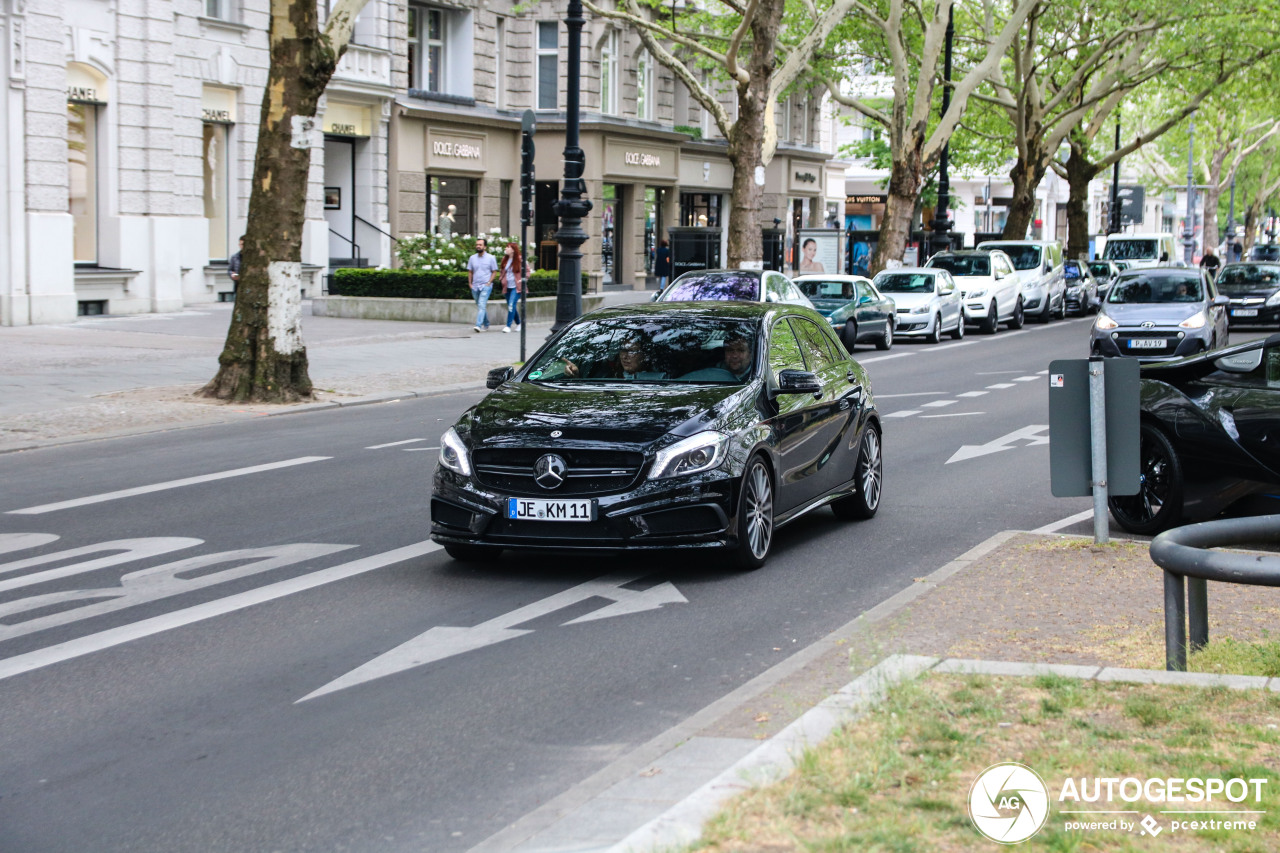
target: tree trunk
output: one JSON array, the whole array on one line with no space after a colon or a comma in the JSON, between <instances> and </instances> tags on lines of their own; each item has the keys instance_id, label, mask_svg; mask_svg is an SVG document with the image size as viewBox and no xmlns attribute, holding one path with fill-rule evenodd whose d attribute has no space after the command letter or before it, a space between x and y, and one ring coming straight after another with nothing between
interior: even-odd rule
<instances>
[{"instance_id":1,"label":"tree trunk","mask_svg":"<svg viewBox=\"0 0 1280 853\"><path fill-rule=\"evenodd\" d=\"M306 350L301 339L301 251L311 150L320 133L315 118L318 103L339 59L319 30L316 3L303 1L288 3L278 0L273 3L270 32L271 64L260 115L259 136L241 271L233 314L217 375L199 392L205 396L236 401L288 402L311 397Z\"/></svg>"},{"instance_id":2,"label":"tree trunk","mask_svg":"<svg viewBox=\"0 0 1280 853\"><path fill-rule=\"evenodd\" d=\"M1218 227L1218 209L1221 192L1220 187L1222 170L1228 152L1224 150L1219 150L1214 152L1209 164L1209 172L1204 202L1204 216L1202 236L1202 245L1204 249L1211 248L1216 249L1220 241Z\"/></svg>"},{"instance_id":3,"label":"tree trunk","mask_svg":"<svg viewBox=\"0 0 1280 853\"><path fill-rule=\"evenodd\" d=\"M1254 236L1257 229L1261 211L1261 203L1250 204L1246 209L1244 223L1243 248L1246 254L1252 247L1254 243Z\"/></svg>"},{"instance_id":4,"label":"tree trunk","mask_svg":"<svg viewBox=\"0 0 1280 853\"><path fill-rule=\"evenodd\" d=\"M924 166L921 154L921 146L917 145L903 157L894 157L887 192L886 208L878 235L878 242L869 267L869 274L873 276L888 266L890 261L902 261L923 185Z\"/></svg>"},{"instance_id":5,"label":"tree trunk","mask_svg":"<svg viewBox=\"0 0 1280 853\"><path fill-rule=\"evenodd\" d=\"M1008 240L1025 240L1037 210L1036 191L1045 173L1044 167L1028 163L1020 157L1009 174L1013 184L1012 199L1005 227L1002 233L1002 238Z\"/></svg>"},{"instance_id":6,"label":"tree trunk","mask_svg":"<svg viewBox=\"0 0 1280 853\"><path fill-rule=\"evenodd\" d=\"M1067 179L1069 190L1067 206L1068 230L1067 258L1087 260L1089 255L1089 185L1101 170L1086 159L1082 151L1073 143L1070 148L1070 154L1066 163Z\"/></svg>"}]
</instances>

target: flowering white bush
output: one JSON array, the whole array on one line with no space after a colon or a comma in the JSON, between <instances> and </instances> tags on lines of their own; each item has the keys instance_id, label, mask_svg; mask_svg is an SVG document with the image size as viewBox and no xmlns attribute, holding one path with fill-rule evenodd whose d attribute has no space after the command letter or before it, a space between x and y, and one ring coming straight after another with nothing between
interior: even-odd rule
<instances>
[{"instance_id":1,"label":"flowering white bush","mask_svg":"<svg viewBox=\"0 0 1280 853\"><path fill-rule=\"evenodd\" d=\"M448 239L429 234L413 234L400 238L396 251L403 268L465 272L468 258L474 253L475 239L471 234L454 235ZM490 252L501 261L503 247L509 242L520 243L517 238L502 235L500 228L493 228L488 235L484 235L488 242Z\"/></svg>"}]
</instances>

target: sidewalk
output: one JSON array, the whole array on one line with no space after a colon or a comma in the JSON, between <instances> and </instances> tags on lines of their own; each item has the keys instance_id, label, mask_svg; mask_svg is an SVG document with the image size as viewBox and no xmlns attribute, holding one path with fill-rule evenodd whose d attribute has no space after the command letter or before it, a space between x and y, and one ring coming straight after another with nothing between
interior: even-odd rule
<instances>
[{"instance_id":1,"label":"sidewalk","mask_svg":"<svg viewBox=\"0 0 1280 853\"><path fill-rule=\"evenodd\" d=\"M231 304L212 304L176 313L84 318L72 324L0 328L0 362L6 366L0 379L0 453L52 443L222 422L322 405L343 405L395 396L425 395L463 388L482 388L488 370L520 358L520 333L502 334L500 327L478 334L469 325L344 319L310 315L310 304L304 302L303 332L317 403L287 405L230 405L193 396L195 391L213 378L230 320ZM534 323L526 328L526 352L531 354L549 335L550 323ZM650 295L642 291L607 291L605 305L642 301Z\"/></svg>"}]
</instances>

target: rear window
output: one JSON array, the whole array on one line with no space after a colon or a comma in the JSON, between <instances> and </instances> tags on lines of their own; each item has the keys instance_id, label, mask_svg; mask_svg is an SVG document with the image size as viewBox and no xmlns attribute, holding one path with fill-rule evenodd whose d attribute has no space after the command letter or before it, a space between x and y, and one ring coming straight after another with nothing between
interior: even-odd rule
<instances>
[{"instance_id":1,"label":"rear window","mask_svg":"<svg viewBox=\"0 0 1280 853\"><path fill-rule=\"evenodd\" d=\"M854 283L850 281L806 279L794 281L795 286L806 296L812 299L851 299L854 294Z\"/></svg>"},{"instance_id":2,"label":"rear window","mask_svg":"<svg viewBox=\"0 0 1280 853\"><path fill-rule=\"evenodd\" d=\"M1267 245L1261 245L1252 247L1250 251L1250 260L1280 260L1280 245L1269 244Z\"/></svg>"},{"instance_id":3,"label":"rear window","mask_svg":"<svg viewBox=\"0 0 1280 853\"><path fill-rule=\"evenodd\" d=\"M991 264L989 255L939 255L932 258L928 263L929 267L944 269L954 276L989 276L991 272Z\"/></svg>"},{"instance_id":4,"label":"rear window","mask_svg":"<svg viewBox=\"0 0 1280 853\"><path fill-rule=\"evenodd\" d=\"M1113 238L1107 242L1104 249L1103 258L1110 260L1155 260L1159 257L1157 240L1151 239L1139 239Z\"/></svg>"},{"instance_id":5,"label":"rear window","mask_svg":"<svg viewBox=\"0 0 1280 853\"><path fill-rule=\"evenodd\" d=\"M1002 244L984 244L981 248L993 250L1001 250L1009 256L1016 270L1036 269L1041 264L1041 248L1037 246Z\"/></svg>"},{"instance_id":6,"label":"rear window","mask_svg":"<svg viewBox=\"0 0 1280 853\"><path fill-rule=\"evenodd\" d=\"M1064 278L1069 279L1078 279L1082 277L1082 271L1079 265L1075 262L1071 261L1067 261L1064 265Z\"/></svg>"},{"instance_id":7,"label":"rear window","mask_svg":"<svg viewBox=\"0 0 1280 853\"><path fill-rule=\"evenodd\" d=\"M681 277L661 298L662 302L717 301L760 301L760 276L731 272Z\"/></svg>"}]
</instances>

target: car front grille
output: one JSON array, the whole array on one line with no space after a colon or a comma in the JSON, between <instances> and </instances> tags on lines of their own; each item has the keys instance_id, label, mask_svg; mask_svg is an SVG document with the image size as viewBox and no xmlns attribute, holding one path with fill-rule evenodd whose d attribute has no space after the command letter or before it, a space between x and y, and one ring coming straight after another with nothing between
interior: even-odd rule
<instances>
[{"instance_id":1,"label":"car front grille","mask_svg":"<svg viewBox=\"0 0 1280 853\"><path fill-rule=\"evenodd\" d=\"M541 496L578 496L624 492L636 483L645 458L640 452L565 448L479 449L472 454L476 479L485 487L508 494L534 497ZM555 489L547 489L536 483L534 470L538 459L547 454L555 454L565 459L564 483Z\"/></svg>"}]
</instances>

